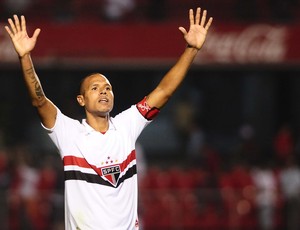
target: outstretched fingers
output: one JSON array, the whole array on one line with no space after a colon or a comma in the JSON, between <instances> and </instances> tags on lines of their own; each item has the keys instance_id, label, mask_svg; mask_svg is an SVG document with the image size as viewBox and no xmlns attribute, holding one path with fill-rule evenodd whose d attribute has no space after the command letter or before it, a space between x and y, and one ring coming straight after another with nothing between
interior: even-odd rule
<instances>
[{"instance_id":1,"label":"outstretched fingers","mask_svg":"<svg viewBox=\"0 0 300 230\"><path fill-rule=\"evenodd\" d=\"M201 20L200 25L206 29L207 31L212 23L213 19L211 16L208 21L207 20L207 10L204 10L202 16ZM207 21L207 23L205 22ZM206 23L206 26L205 24Z\"/></svg>"},{"instance_id":2,"label":"outstretched fingers","mask_svg":"<svg viewBox=\"0 0 300 230\"><path fill-rule=\"evenodd\" d=\"M200 21L201 8L199 6L196 11L196 19L195 24L198 25L199 25Z\"/></svg>"},{"instance_id":3,"label":"outstretched fingers","mask_svg":"<svg viewBox=\"0 0 300 230\"><path fill-rule=\"evenodd\" d=\"M8 20L8 22L10 26L10 29L7 25L6 27L10 32L12 35L18 32L17 31L17 30L13 21L10 17Z\"/></svg>"},{"instance_id":4,"label":"outstretched fingers","mask_svg":"<svg viewBox=\"0 0 300 230\"><path fill-rule=\"evenodd\" d=\"M12 38L13 35L9 27L7 26L5 26L5 28L10 37Z\"/></svg>"},{"instance_id":5,"label":"outstretched fingers","mask_svg":"<svg viewBox=\"0 0 300 230\"><path fill-rule=\"evenodd\" d=\"M194 25L195 23L194 18L194 14L193 9L190 9L189 11L189 15L190 25Z\"/></svg>"},{"instance_id":6,"label":"outstretched fingers","mask_svg":"<svg viewBox=\"0 0 300 230\"><path fill-rule=\"evenodd\" d=\"M206 18L207 12L208 11L204 10L202 16L200 24L203 28L205 23L206 22Z\"/></svg>"},{"instance_id":7,"label":"outstretched fingers","mask_svg":"<svg viewBox=\"0 0 300 230\"><path fill-rule=\"evenodd\" d=\"M26 31L26 27L25 18L22 14L21 19L21 23L20 25L20 21L17 15L13 15L13 19L9 18L8 20L9 26L5 26L6 31L7 31L10 36L11 37L12 37L19 32Z\"/></svg>"},{"instance_id":8,"label":"outstretched fingers","mask_svg":"<svg viewBox=\"0 0 300 230\"><path fill-rule=\"evenodd\" d=\"M203 10L202 13L202 17L201 14L201 9L199 6L196 11L196 12L195 16L194 13L193 9L191 9L189 10L189 14L190 26L195 25L199 25L208 30L210 26L212 23L213 18L211 16L209 19L207 23L206 24L207 18L207 10Z\"/></svg>"},{"instance_id":9,"label":"outstretched fingers","mask_svg":"<svg viewBox=\"0 0 300 230\"><path fill-rule=\"evenodd\" d=\"M210 17L206 25L205 24L205 29L208 31L212 23L213 19L214 18Z\"/></svg>"},{"instance_id":10,"label":"outstretched fingers","mask_svg":"<svg viewBox=\"0 0 300 230\"><path fill-rule=\"evenodd\" d=\"M17 32L20 32L21 30L20 23L19 19L17 15L12 16L14 17L15 25Z\"/></svg>"},{"instance_id":11,"label":"outstretched fingers","mask_svg":"<svg viewBox=\"0 0 300 230\"><path fill-rule=\"evenodd\" d=\"M26 31L26 21L24 16L22 14L21 17L21 27L23 31Z\"/></svg>"}]
</instances>

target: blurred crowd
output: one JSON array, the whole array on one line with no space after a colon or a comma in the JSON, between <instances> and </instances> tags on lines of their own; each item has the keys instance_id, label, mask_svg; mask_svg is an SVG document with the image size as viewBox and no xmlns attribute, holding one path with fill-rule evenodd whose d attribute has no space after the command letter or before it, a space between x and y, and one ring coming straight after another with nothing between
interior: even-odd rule
<instances>
[{"instance_id":1,"label":"blurred crowd","mask_svg":"<svg viewBox=\"0 0 300 230\"><path fill-rule=\"evenodd\" d=\"M19 230L23 229L29 230L64 229L63 184L63 177L62 164L58 158L56 153L47 155L42 153L38 156L33 153L27 144L22 144L9 148L2 148L0 152L0 194L1 200L0 211L1 229L6 230Z\"/></svg>"},{"instance_id":2,"label":"blurred crowd","mask_svg":"<svg viewBox=\"0 0 300 230\"><path fill-rule=\"evenodd\" d=\"M191 141L187 141L186 159L182 159L179 163L158 167L154 165L149 168L142 181L141 192L141 211L144 223L146 229L236 229L284 230L300 228L299 214L300 210L300 156L297 142L290 127L286 124L281 126L273 140L272 149L262 150L255 140L255 132L247 125L241 128L239 144L232 147L232 151L226 154L222 153L216 148L205 141L205 132L189 139L197 139L196 147L191 148ZM189 152L192 148L194 153Z\"/></svg>"},{"instance_id":3,"label":"blurred crowd","mask_svg":"<svg viewBox=\"0 0 300 230\"><path fill-rule=\"evenodd\" d=\"M247 21L292 22L300 20L299 5L299 0L246 0L242 1L236 0L229 0L225 1L219 0L205 1L183 0L90 0L4 0L0 1L1 17L5 19L13 14L24 14L29 18L34 18L38 20L44 20L68 22L69 21L87 20L120 21L118 22L127 21L147 21L180 20L186 17L186 10L190 8L194 8L198 6L208 9L211 14L221 22L225 20L233 22L238 21Z\"/></svg>"}]
</instances>

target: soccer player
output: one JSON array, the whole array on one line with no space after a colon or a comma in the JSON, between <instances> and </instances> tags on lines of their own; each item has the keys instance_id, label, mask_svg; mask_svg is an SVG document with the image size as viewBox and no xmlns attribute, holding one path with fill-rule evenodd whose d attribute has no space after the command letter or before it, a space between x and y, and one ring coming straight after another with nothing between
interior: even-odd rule
<instances>
[{"instance_id":1,"label":"soccer player","mask_svg":"<svg viewBox=\"0 0 300 230\"><path fill-rule=\"evenodd\" d=\"M34 68L30 53L34 48L41 30L36 28L31 38L27 35L25 17L15 15L8 19L9 26L4 26L11 39L20 61L26 86L33 105L37 110L43 127L48 133L51 139L57 147L63 161L65 180L65 230L72 230L78 229L85 230L95 230L138 229L137 198L138 200L135 147L135 142L142 131L153 119L169 99L184 79L196 55L203 45L212 22L212 18L207 19L207 12L197 8L196 13L190 8L189 13L190 26L188 32L184 27L179 27L187 46L177 62L166 74L154 90L148 94L140 101L114 117L109 116L114 104L113 88L108 79L100 73L94 73L85 77L81 83L80 91L76 101L85 109L86 117L80 122L65 115L46 97Z\"/></svg>"}]
</instances>

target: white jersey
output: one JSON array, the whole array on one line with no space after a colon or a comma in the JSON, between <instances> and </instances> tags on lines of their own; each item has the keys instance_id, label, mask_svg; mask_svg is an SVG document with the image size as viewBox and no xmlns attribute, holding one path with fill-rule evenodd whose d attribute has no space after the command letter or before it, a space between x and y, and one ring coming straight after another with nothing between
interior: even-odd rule
<instances>
[{"instance_id":1,"label":"white jersey","mask_svg":"<svg viewBox=\"0 0 300 230\"><path fill-rule=\"evenodd\" d=\"M55 126L51 129L45 129L49 132L49 136L57 147L63 160L65 179L65 230L137 230L139 225L137 211L137 204L138 200L135 147L136 141L141 132L150 121L144 118L135 105L131 107L113 118L110 118L108 131L104 134L96 131L86 123L85 118L81 123L62 114L58 108Z\"/></svg>"}]
</instances>

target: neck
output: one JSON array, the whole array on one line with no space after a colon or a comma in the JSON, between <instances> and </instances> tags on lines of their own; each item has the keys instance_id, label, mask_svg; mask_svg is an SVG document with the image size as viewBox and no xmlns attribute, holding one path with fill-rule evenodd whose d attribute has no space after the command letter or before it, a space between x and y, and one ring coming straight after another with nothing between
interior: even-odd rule
<instances>
[{"instance_id":1,"label":"neck","mask_svg":"<svg viewBox=\"0 0 300 230\"><path fill-rule=\"evenodd\" d=\"M92 128L99 132L104 133L108 130L109 126L109 115L108 115L104 117L101 117L87 116L86 121Z\"/></svg>"}]
</instances>

